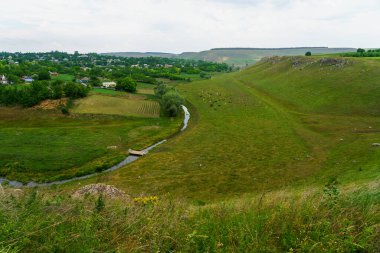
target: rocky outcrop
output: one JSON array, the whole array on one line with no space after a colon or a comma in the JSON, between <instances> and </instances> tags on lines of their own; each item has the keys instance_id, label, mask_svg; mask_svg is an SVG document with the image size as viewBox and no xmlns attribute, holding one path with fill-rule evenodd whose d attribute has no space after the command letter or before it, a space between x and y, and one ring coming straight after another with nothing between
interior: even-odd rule
<instances>
[{"instance_id":1,"label":"rocky outcrop","mask_svg":"<svg viewBox=\"0 0 380 253\"><path fill-rule=\"evenodd\" d=\"M89 195L95 196L102 195L103 197L112 198L129 198L129 196L125 194L125 192L111 185L101 184L92 184L82 187L74 192L72 196L75 198L82 198Z\"/></svg>"}]
</instances>

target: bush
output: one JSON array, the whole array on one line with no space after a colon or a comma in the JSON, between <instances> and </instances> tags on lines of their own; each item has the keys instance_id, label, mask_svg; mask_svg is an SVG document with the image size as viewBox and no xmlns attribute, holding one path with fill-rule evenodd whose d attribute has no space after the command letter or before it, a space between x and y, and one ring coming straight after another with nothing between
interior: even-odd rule
<instances>
[{"instance_id":1,"label":"bush","mask_svg":"<svg viewBox=\"0 0 380 253\"><path fill-rule=\"evenodd\" d=\"M155 94L158 98L162 98L162 96L170 90L172 90L172 88L167 85L163 83L158 85L157 85L154 90Z\"/></svg>"},{"instance_id":2,"label":"bush","mask_svg":"<svg viewBox=\"0 0 380 253\"><path fill-rule=\"evenodd\" d=\"M305 56L311 56L312 55L310 51L309 51L305 53Z\"/></svg>"},{"instance_id":3,"label":"bush","mask_svg":"<svg viewBox=\"0 0 380 253\"><path fill-rule=\"evenodd\" d=\"M137 84L135 80L129 77L122 79L117 82L116 89L117 90L129 92L133 92L132 93L136 92L137 88Z\"/></svg>"},{"instance_id":4,"label":"bush","mask_svg":"<svg viewBox=\"0 0 380 253\"><path fill-rule=\"evenodd\" d=\"M50 80L51 78L50 73L47 71L42 71L38 73L38 80Z\"/></svg>"},{"instance_id":5,"label":"bush","mask_svg":"<svg viewBox=\"0 0 380 253\"><path fill-rule=\"evenodd\" d=\"M162 96L161 103L162 109L165 115L171 117L177 117L180 111L180 106L184 103L184 99L178 94L178 92L174 90L170 90Z\"/></svg>"}]
</instances>

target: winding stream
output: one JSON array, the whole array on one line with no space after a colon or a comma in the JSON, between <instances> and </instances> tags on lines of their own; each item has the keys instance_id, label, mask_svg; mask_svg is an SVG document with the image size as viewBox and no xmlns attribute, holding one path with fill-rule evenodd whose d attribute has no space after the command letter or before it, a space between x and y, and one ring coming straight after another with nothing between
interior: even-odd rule
<instances>
[{"instance_id":1,"label":"winding stream","mask_svg":"<svg viewBox=\"0 0 380 253\"><path fill-rule=\"evenodd\" d=\"M31 182L24 184L21 182L8 180L4 178L0 178L0 184L6 183L10 186L15 187L27 187L44 186L44 187L53 185L57 185L80 180L86 179L103 173L113 171L125 166L141 158L140 156L128 155L123 161L115 165L108 169L98 173L89 174L84 176L79 177L75 177L70 179L55 181L47 183L41 183ZM180 131L182 132L187 128L189 119L190 119L190 114L188 108L182 104L182 108L184 112L184 116L183 125ZM147 153L158 146L168 141L165 139L150 146L143 150L146 154Z\"/></svg>"}]
</instances>

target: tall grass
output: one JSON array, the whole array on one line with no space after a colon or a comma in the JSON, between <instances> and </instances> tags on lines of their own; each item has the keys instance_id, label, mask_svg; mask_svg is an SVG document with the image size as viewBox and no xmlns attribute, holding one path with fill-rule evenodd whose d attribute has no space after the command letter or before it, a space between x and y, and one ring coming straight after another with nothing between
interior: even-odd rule
<instances>
[{"instance_id":1,"label":"tall grass","mask_svg":"<svg viewBox=\"0 0 380 253\"><path fill-rule=\"evenodd\" d=\"M96 251L105 252L378 252L380 248L380 192L376 189L361 189L354 192L340 193L329 186L324 192L320 190L287 194L279 192L271 193L203 206L197 206L167 197L159 198L158 202L149 202L102 199L89 197L84 200L76 200L64 195L44 195L35 190L17 197L7 194L2 196L0 202L0 251L11 252L92 252Z\"/></svg>"}]
</instances>

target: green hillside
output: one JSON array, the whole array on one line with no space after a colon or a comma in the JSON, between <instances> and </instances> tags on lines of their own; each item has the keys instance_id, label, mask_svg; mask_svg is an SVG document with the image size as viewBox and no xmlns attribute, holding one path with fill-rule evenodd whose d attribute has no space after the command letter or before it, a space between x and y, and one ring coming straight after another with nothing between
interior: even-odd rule
<instances>
[{"instance_id":1,"label":"green hillside","mask_svg":"<svg viewBox=\"0 0 380 253\"><path fill-rule=\"evenodd\" d=\"M327 67L319 62L320 58L302 58L274 58L276 61L267 60L244 71L215 77L210 80L177 86L188 101L192 114L192 119L190 129L160 147L152 154L123 169L109 174L104 178L104 182L128 189L133 194L144 192L151 194L171 193L192 199L207 200L236 196L245 193L313 184L323 184L332 177L337 177L343 183L372 180L378 178L378 169L380 149L371 145L380 141L380 120L376 108L379 100L380 93L376 92L377 74L368 72L370 66L380 66L380 61L352 60L347 65L338 63ZM362 75L351 75L351 80L344 75L353 71L371 73L364 83ZM294 59L300 62L314 62L300 70L291 66ZM287 76L299 81L292 84L288 81ZM327 69L332 80L325 78ZM320 100L313 100L313 93L316 98ZM365 99L359 99L362 95Z\"/></svg>"},{"instance_id":2,"label":"green hillside","mask_svg":"<svg viewBox=\"0 0 380 253\"><path fill-rule=\"evenodd\" d=\"M11 188L0 189L0 251L10 252L25 251L59 251L79 252L84 248L90 251L138 252L378 252L380 233L379 165L380 161L380 148L372 144L380 143L379 78L380 60L315 57L270 57L243 71L215 76L208 80L189 83L177 84L177 88L186 99L191 113L190 126L182 133L178 134L142 158L118 170L92 178L49 188L15 190ZM73 192L90 183L104 183L125 191L128 196L112 199L105 196L84 195L83 199L73 198Z\"/></svg>"},{"instance_id":3,"label":"green hillside","mask_svg":"<svg viewBox=\"0 0 380 253\"><path fill-rule=\"evenodd\" d=\"M267 58L249 69L241 73L239 79L243 81L248 85L257 89L295 110L310 113L359 116L380 116L380 82L379 61L368 59L340 58L300 57L274 57Z\"/></svg>"}]
</instances>

